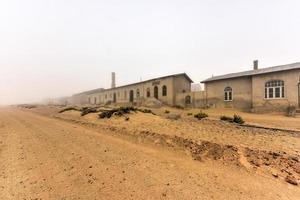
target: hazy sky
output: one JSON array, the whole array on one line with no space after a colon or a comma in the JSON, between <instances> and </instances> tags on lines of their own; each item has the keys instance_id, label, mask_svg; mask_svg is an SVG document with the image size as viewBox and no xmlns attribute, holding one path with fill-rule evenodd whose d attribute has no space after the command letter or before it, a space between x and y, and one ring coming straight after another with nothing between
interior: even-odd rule
<instances>
[{"instance_id":1,"label":"hazy sky","mask_svg":"<svg viewBox=\"0 0 300 200\"><path fill-rule=\"evenodd\" d=\"M0 104L29 102L36 101L49 97L55 97L68 95L90 89L110 86L110 72L114 70L117 74L117 85L121 85L159 76L183 72L187 72L196 83L204 79L215 75L251 69L253 59L259 59L261 67L290 63L300 61L300 0L180 0L157 0L109 0L105 1L97 0L0 0Z\"/></svg>"}]
</instances>

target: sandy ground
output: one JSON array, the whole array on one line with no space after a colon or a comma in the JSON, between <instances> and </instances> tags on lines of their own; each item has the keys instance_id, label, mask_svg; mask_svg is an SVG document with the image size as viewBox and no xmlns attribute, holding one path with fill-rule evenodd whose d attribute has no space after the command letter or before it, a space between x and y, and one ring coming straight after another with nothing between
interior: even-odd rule
<instances>
[{"instance_id":1,"label":"sandy ground","mask_svg":"<svg viewBox=\"0 0 300 200\"><path fill-rule=\"evenodd\" d=\"M259 151L259 156L267 157L264 151L285 152L279 155L280 163L286 161L290 164L286 168L295 175L299 162L293 161L299 159L300 143L299 135L283 131L275 131L240 127L213 119L198 121L182 113L183 118L177 121L166 119L164 114L157 116L139 113L130 115L130 120L126 121L122 118L118 118L99 120L94 113L81 118L78 113L73 111L62 114L56 114L58 108L43 108L29 111L25 109L7 108L0 108L0 199L171 199L300 199L300 187L292 185L284 181L284 177L275 178L269 173L265 173L270 169L279 170L277 162L273 161L267 165L261 164L255 167L249 161L253 159L254 151ZM206 141L217 143L213 145L204 144L208 146L215 146L217 150L214 155L222 155L217 159L211 159L207 156L203 156L203 160L195 159L185 148L177 147L173 140L175 136L194 140L200 142ZM150 136L164 140L172 140L172 145L157 145L157 140L134 140L135 136L142 135L146 137ZM237 150L238 158L232 158L233 162L228 161L226 148L221 145L233 145ZM253 152L248 158L246 150ZM196 145L192 144L194 152ZM170 112L183 112L178 110ZM55 118L49 117L51 113ZM264 123L263 117L260 122Z\"/></svg>"}]
</instances>

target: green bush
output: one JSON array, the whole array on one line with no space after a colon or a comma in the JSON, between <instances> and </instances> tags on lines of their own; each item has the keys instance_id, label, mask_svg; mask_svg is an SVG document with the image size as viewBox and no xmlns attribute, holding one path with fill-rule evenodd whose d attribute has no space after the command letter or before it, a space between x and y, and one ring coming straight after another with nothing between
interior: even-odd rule
<instances>
[{"instance_id":1,"label":"green bush","mask_svg":"<svg viewBox=\"0 0 300 200\"><path fill-rule=\"evenodd\" d=\"M187 113L188 117L189 116L193 115L193 113Z\"/></svg>"},{"instance_id":2,"label":"green bush","mask_svg":"<svg viewBox=\"0 0 300 200\"><path fill-rule=\"evenodd\" d=\"M165 114L169 114L171 112L169 110L165 110Z\"/></svg>"},{"instance_id":3,"label":"green bush","mask_svg":"<svg viewBox=\"0 0 300 200\"><path fill-rule=\"evenodd\" d=\"M240 116L235 114L233 119L233 123L234 122L238 124L244 124L245 123L244 119Z\"/></svg>"},{"instance_id":4,"label":"green bush","mask_svg":"<svg viewBox=\"0 0 300 200\"><path fill-rule=\"evenodd\" d=\"M201 112L199 113L194 115L194 117L198 119L199 120L201 120L208 117L209 116L205 113Z\"/></svg>"}]
</instances>

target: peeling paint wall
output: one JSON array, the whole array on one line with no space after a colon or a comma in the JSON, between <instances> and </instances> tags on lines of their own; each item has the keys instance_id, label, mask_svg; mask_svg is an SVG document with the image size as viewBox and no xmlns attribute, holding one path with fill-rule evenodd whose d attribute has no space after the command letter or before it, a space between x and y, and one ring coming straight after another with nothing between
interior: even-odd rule
<instances>
[{"instance_id":1,"label":"peeling paint wall","mask_svg":"<svg viewBox=\"0 0 300 200\"><path fill-rule=\"evenodd\" d=\"M113 89L108 90L94 94L86 95L85 100L91 104L104 104L108 102L114 102L114 93L116 96L116 103L124 105L130 103L130 91L133 91L133 102L138 104L148 98L154 98L154 88L157 87L158 89L158 99L165 104L170 105L175 105L175 98L178 91L182 92L184 90L190 93L191 89L191 84L189 80L187 80L185 76L179 76L175 77L161 78L145 82L135 84ZM167 86L167 92L166 96L163 95L163 86ZM148 88L150 91L150 97L147 96ZM137 94L139 90L139 95Z\"/></svg>"},{"instance_id":2,"label":"peeling paint wall","mask_svg":"<svg viewBox=\"0 0 300 200\"><path fill-rule=\"evenodd\" d=\"M251 77L244 77L240 78L237 78L224 80L220 80L206 83L205 85L206 97L207 104L209 107L222 108L235 108L243 110L250 111L252 107L252 81ZM232 101L225 101L224 98L224 91L226 87L231 87L232 89Z\"/></svg>"},{"instance_id":3,"label":"peeling paint wall","mask_svg":"<svg viewBox=\"0 0 300 200\"><path fill-rule=\"evenodd\" d=\"M253 76L253 112L260 112L281 111L286 111L290 105L298 107L299 96L298 87L300 76L300 70L294 70L262 75L257 76ZM284 98L276 99L265 99L265 83L272 80L280 80L284 81L285 93Z\"/></svg>"},{"instance_id":4,"label":"peeling paint wall","mask_svg":"<svg viewBox=\"0 0 300 200\"><path fill-rule=\"evenodd\" d=\"M206 107L205 100L205 91L199 91L197 92L179 93L176 96L176 105L184 107L204 108ZM187 98L189 98L190 96L190 103L187 103Z\"/></svg>"}]
</instances>

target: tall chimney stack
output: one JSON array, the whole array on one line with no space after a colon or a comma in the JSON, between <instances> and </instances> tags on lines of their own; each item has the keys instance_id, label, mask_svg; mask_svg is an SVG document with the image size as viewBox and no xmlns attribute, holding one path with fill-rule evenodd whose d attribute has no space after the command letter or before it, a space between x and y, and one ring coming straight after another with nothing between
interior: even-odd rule
<instances>
[{"instance_id":1,"label":"tall chimney stack","mask_svg":"<svg viewBox=\"0 0 300 200\"><path fill-rule=\"evenodd\" d=\"M115 72L112 72L111 80L112 78L111 82L112 80L111 84L111 88L115 88L116 86L116 77Z\"/></svg>"},{"instance_id":2,"label":"tall chimney stack","mask_svg":"<svg viewBox=\"0 0 300 200\"><path fill-rule=\"evenodd\" d=\"M253 65L253 69L256 70L258 69L258 60L254 60Z\"/></svg>"}]
</instances>

